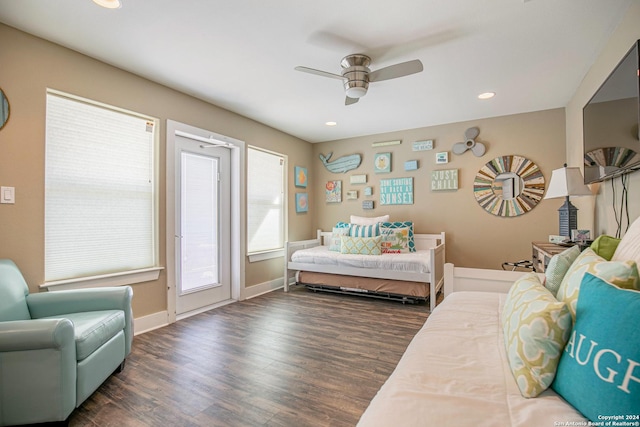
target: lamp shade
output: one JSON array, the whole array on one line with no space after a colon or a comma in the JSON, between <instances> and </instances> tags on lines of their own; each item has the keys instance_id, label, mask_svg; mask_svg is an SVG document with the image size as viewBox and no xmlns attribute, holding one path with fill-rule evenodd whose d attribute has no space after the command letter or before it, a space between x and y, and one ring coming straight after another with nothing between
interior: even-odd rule
<instances>
[{"instance_id":1,"label":"lamp shade","mask_svg":"<svg viewBox=\"0 0 640 427\"><path fill-rule=\"evenodd\" d=\"M562 198L570 196L583 196L592 195L592 193L588 186L584 184L584 180L579 168L577 167L564 167L559 169L553 170L550 182L546 193L543 199Z\"/></svg>"}]
</instances>

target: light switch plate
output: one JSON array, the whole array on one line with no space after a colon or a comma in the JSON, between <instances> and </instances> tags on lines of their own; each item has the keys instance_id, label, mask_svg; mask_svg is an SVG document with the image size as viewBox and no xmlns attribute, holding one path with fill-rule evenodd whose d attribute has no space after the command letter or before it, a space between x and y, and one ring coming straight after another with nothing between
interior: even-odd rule
<instances>
[{"instance_id":1,"label":"light switch plate","mask_svg":"<svg viewBox=\"0 0 640 427\"><path fill-rule=\"evenodd\" d=\"M2 186L1 188L0 186L0 203L5 204L14 204L15 202L15 188L13 187L6 187Z\"/></svg>"}]
</instances>

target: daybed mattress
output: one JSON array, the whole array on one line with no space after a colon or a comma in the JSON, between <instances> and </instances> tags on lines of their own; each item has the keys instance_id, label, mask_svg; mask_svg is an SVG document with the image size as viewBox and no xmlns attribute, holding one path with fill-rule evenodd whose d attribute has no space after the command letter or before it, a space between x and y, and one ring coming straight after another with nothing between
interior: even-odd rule
<instances>
[{"instance_id":1,"label":"daybed mattress","mask_svg":"<svg viewBox=\"0 0 640 427\"><path fill-rule=\"evenodd\" d=\"M429 296L429 284L421 282L404 281L389 279L383 279L354 276L347 276L335 274L300 271L297 278L298 283L306 285L320 285L334 287L340 289L351 289L372 291L383 294L402 295L410 296L420 298L425 298Z\"/></svg>"},{"instance_id":2,"label":"daybed mattress","mask_svg":"<svg viewBox=\"0 0 640 427\"><path fill-rule=\"evenodd\" d=\"M418 250L415 252L395 254L369 255L341 254L340 252L330 251L328 246L318 246L310 248L302 249L293 253L291 257L291 262L326 265L375 269L381 269L407 272L430 273L430 252L427 250Z\"/></svg>"},{"instance_id":3,"label":"daybed mattress","mask_svg":"<svg viewBox=\"0 0 640 427\"><path fill-rule=\"evenodd\" d=\"M551 427L573 421L586 422L585 418L550 389L537 398L527 399L522 397L509 368L503 338L500 315L507 294L480 292L455 292L446 298L432 313L423 327L415 336L393 373L376 395L358 423L358 427L417 426L494 426Z\"/></svg>"}]
</instances>

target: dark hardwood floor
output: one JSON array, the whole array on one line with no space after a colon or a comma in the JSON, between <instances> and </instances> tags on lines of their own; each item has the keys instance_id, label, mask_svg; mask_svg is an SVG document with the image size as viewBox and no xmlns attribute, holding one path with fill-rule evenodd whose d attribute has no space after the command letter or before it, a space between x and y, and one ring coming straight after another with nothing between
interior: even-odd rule
<instances>
[{"instance_id":1,"label":"dark hardwood floor","mask_svg":"<svg viewBox=\"0 0 640 427\"><path fill-rule=\"evenodd\" d=\"M248 300L228 305L135 337L132 351L124 371L109 378L69 419L72 426L354 426L372 398L393 370L410 341L428 316L428 304L406 305L396 302L332 294L314 293L298 286L288 293L277 291Z\"/></svg>"}]
</instances>

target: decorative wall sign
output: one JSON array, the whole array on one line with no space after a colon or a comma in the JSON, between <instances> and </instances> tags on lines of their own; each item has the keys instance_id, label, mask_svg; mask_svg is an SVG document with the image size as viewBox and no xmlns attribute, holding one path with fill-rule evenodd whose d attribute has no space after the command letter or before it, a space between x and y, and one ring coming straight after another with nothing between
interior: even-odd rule
<instances>
[{"instance_id":1,"label":"decorative wall sign","mask_svg":"<svg viewBox=\"0 0 640 427\"><path fill-rule=\"evenodd\" d=\"M450 169L448 170L436 170L432 171L431 176L431 191L441 191L458 190L458 169Z\"/></svg>"},{"instance_id":2,"label":"decorative wall sign","mask_svg":"<svg viewBox=\"0 0 640 427\"><path fill-rule=\"evenodd\" d=\"M401 144L402 141L400 140L392 140L394 141L389 141L372 143L372 147L377 147L386 146L397 145Z\"/></svg>"},{"instance_id":3,"label":"decorative wall sign","mask_svg":"<svg viewBox=\"0 0 640 427\"><path fill-rule=\"evenodd\" d=\"M331 203L341 202L341 181L328 181L325 186L326 194L326 202Z\"/></svg>"},{"instance_id":4,"label":"decorative wall sign","mask_svg":"<svg viewBox=\"0 0 640 427\"><path fill-rule=\"evenodd\" d=\"M434 140L430 139L431 140L415 141L412 145L412 150L415 151L421 151L432 150L434 145Z\"/></svg>"},{"instance_id":5,"label":"decorative wall sign","mask_svg":"<svg viewBox=\"0 0 640 427\"><path fill-rule=\"evenodd\" d=\"M294 170L295 180L295 186L298 187L302 187L306 188L307 186L308 175L307 174L307 168L298 166L295 166Z\"/></svg>"},{"instance_id":6,"label":"decorative wall sign","mask_svg":"<svg viewBox=\"0 0 640 427\"><path fill-rule=\"evenodd\" d=\"M418 161L416 160L409 160L404 163L404 170L406 171L410 171L417 170L418 168Z\"/></svg>"},{"instance_id":7,"label":"decorative wall sign","mask_svg":"<svg viewBox=\"0 0 640 427\"><path fill-rule=\"evenodd\" d=\"M384 179L380 180L380 205L396 205L413 204L413 177L403 178Z\"/></svg>"},{"instance_id":8,"label":"decorative wall sign","mask_svg":"<svg viewBox=\"0 0 640 427\"><path fill-rule=\"evenodd\" d=\"M333 153L330 153L326 156L320 153L319 157L322 162L327 169L331 172L336 173L343 173L355 169L359 166L361 162L361 158L360 154L353 154L341 157L329 163L329 161Z\"/></svg>"},{"instance_id":9,"label":"decorative wall sign","mask_svg":"<svg viewBox=\"0 0 640 427\"><path fill-rule=\"evenodd\" d=\"M372 187L365 187L363 190L364 197L365 196L371 196L373 193Z\"/></svg>"},{"instance_id":10,"label":"decorative wall sign","mask_svg":"<svg viewBox=\"0 0 640 427\"><path fill-rule=\"evenodd\" d=\"M361 174L363 175L351 175L350 178L350 182L352 185L355 184L365 184L367 181L367 175L365 174Z\"/></svg>"},{"instance_id":11,"label":"decorative wall sign","mask_svg":"<svg viewBox=\"0 0 640 427\"><path fill-rule=\"evenodd\" d=\"M436 163L439 164L444 164L448 163L448 152L444 151L446 152L440 152L436 153Z\"/></svg>"},{"instance_id":12,"label":"decorative wall sign","mask_svg":"<svg viewBox=\"0 0 640 427\"><path fill-rule=\"evenodd\" d=\"M491 214L498 216L511 217L521 215L531 210L539 203L543 196L545 188L545 179L537 165L530 160L516 155L498 157L485 164L477 174L474 183L474 196L481 207Z\"/></svg>"},{"instance_id":13,"label":"decorative wall sign","mask_svg":"<svg viewBox=\"0 0 640 427\"><path fill-rule=\"evenodd\" d=\"M357 200L358 196L358 191L356 190L351 190L346 192L346 199L349 200Z\"/></svg>"},{"instance_id":14,"label":"decorative wall sign","mask_svg":"<svg viewBox=\"0 0 640 427\"><path fill-rule=\"evenodd\" d=\"M391 170L391 153L379 153L375 154L374 161L374 169L375 173L389 173Z\"/></svg>"},{"instance_id":15,"label":"decorative wall sign","mask_svg":"<svg viewBox=\"0 0 640 427\"><path fill-rule=\"evenodd\" d=\"M307 193L296 193L296 197L295 201L296 205L296 212L299 213L307 212L308 210L308 197Z\"/></svg>"},{"instance_id":16,"label":"decorative wall sign","mask_svg":"<svg viewBox=\"0 0 640 427\"><path fill-rule=\"evenodd\" d=\"M374 201L370 200L366 200L362 202L362 209L368 210L373 209L374 209Z\"/></svg>"}]
</instances>

